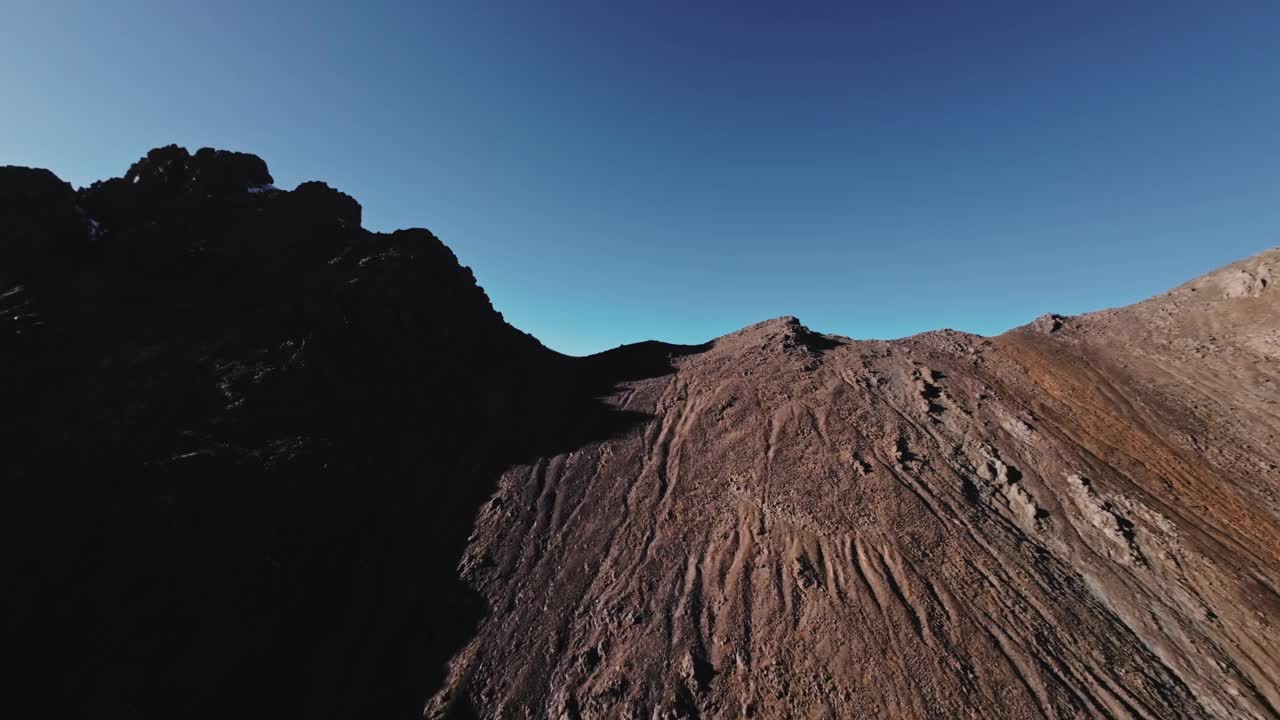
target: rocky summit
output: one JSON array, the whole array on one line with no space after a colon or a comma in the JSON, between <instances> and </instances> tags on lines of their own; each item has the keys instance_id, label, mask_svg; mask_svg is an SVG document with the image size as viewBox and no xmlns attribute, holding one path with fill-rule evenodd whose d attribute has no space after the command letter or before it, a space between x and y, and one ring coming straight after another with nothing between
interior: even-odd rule
<instances>
[{"instance_id":1,"label":"rocky summit","mask_svg":"<svg viewBox=\"0 0 1280 720\"><path fill-rule=\"evenodd\" d=\"M563 357L506 323L449 248L427 230L365 231L358 202L319 181L277 189L264 161L250 154L169 147L153 150L119 177L76 190L46 170L0 167L0 454L9 574L4 633L14 659L9 706L15 717L972 718L1280 718L1280 249L1264 252L1133 306L1072 317L1053 315L991 338L944 330L886 342L822 335L790 317L765 321L696 347L644 342L584 358Z\"/></svg>"}]
</instances>

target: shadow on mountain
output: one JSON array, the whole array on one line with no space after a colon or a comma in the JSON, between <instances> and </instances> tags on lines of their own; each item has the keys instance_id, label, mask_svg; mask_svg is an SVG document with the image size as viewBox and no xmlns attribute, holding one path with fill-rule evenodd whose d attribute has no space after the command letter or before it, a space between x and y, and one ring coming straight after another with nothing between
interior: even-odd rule
<instances>
[{"instance_id":1,"label":"shadow on mountain","mask_svg":"<svg viewBox=\"0 0 1280 720\"><path fill-rule=\"evenodd\" d=\"M423 229L376 235L360 228L360 207L353 199L318 182L276 191L264 164L254 156L170 147L152 151L123 177L76 192L46 171L0 168L0 321L0 400L8 411L0 421L12 564L23 588L12 598L7 633L27 662L14 681L37 715L126 717L417 717L444 677L445 662L468 641L486 609L456 571L478 510L506 467L613 437L648 417L611 409L599 399L621 382L670 373L672 358L704 349L645 342L583 359L562 357L506 324L449 249Z\"/></svg>"},{"instance_id":2,"label":"shadow on mountain","mask_svg":"<svg viewBox=\"0 0 1280 720\"><path fill-rule=\"evenodd\" d=\"M796 342L815 354L820 355L824 354L828 351L846 344L846 342L834 337L814 332L801 325L796 332Z\"/></svg>"},{"instance_id":3,"label":"shadow on mountain","mask_svg":"<svg viewBox=\"0 0 1280 720\"><path fill-rule=\"evenodd\" d=\"M713 341L697 345L683 345L653 341L644 341L619 347L582 358L572 358L593 386L597 395L611 392L617 383L655 377L667 374L672 371L671 360L705 352L713 346Z\"/></svg>"}]
</instances>

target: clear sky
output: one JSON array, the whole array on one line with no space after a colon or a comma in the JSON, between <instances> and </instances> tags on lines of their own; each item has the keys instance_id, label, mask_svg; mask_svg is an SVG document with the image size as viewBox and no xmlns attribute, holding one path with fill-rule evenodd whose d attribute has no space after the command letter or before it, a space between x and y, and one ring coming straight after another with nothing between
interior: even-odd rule
<instances>
[{"instance_id":1,"label":"clear sky","mask_svg":"<svg viewBox=\"0 0 1280 720\"><path fill-rule=\"evenodd\" d=\"M510 321L561 351L579 355L646 338L696 343L769 317L794 314L815 330L859 337L895 337L941 326L994 334L1046 312L1074 313L1132 302L1280 241L1280 2L1148 2L716 2L678 1L247 2L0 0L0 163L48 167L76 185L120 174L150 147L171 143L251 151L265 158L281 187L320 178L358 198L370 229L428 226L457 252Z\"/></svg>"}]
</instances>

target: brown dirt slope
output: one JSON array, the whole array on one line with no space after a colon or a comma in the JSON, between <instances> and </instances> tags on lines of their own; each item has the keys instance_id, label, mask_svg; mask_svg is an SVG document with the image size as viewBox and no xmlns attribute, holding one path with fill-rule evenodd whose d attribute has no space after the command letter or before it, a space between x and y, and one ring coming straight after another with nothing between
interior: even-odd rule
<instances>
[{"instance_id":1,"label":"brown dirt slope","mask_svg":"<svg viewBox=\"0 0 1280 720\"><path fill-rule=\"evenodd\" d=\"M458 571L490 608L472 640L453 659L446 684L427 712L487 717L1280 718L1280 289L1280 250L1270 250L1135 306L1076 317L1049 316L993 339L944 330L895 341L857 341L812 333L793 318L770 320L718 339L706 351L677 359L673 373L617 385L608 405L651 418L615 436L509 468L480 512Z\"/></svg>"}]
</instances>

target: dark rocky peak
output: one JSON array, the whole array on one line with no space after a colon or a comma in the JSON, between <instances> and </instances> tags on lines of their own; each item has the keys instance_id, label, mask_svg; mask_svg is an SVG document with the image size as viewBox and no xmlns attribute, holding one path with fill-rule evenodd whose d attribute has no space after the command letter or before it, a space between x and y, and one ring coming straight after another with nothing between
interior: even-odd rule
<instances>
[{"instance_id":1,"label":"dark rocky peak","mask_svg":"<svg viewBox=\"0 0 1280 720\"><path fill-rule=\"evenodd\" d=\"M109 231L118 232L140 227L164 227L174 223L202 225L250 222L259 226L263 218L280 230L272 235L289 235L293 229L312 234L329 229L359 230L362 222L362 208L354 198L320 181L303 182L292 193L275 187L266 163L256 155L204 148L191 155L185 148L173 145L151 150L121 177L98 182L80 192L78 200L86 215ZM186 238L206 234L207 228L195 227L184 233ZM244 214L259 215L265 213L265 217L250 221Z\"/></svg>"},{"instance_id":2,"label":"dark rocky peak","mask_svg":"<svg viewBox=\"0 0 1280 720\"><path fill-rule=\"evenodd\" d=\"M324 222L335 219L348 227L360 227L362 220L362 207L353 197L331 187L327 183L316 181L309 181L298 185L296 189L287 195L287 203L302 216Z\"/></svg>"},{"instance_id":3,"label":"dark rocky peak","mask_svg":"<svg viewBox=\"0 0 1280 720\"><path fill-rule=\"evenodd\" d=\"M153 150L130 167L124 177L98 182L81 191L80 203L92 217L112 229L120 229L151 221L162 215L187 212L204 207L221 207L227 204L243 203L253 196L253 191L270 186L273 180L264 161L252 154L202 148L192 155L185 148L171 145Z\"/></svg>"},{"instance_id":4,"label":"dark rocky peak","mask_svg":"<svg viewBox=\"0 0 1280 720\"><path fill-rule=\"evenodd\" d=\"M30 670L17 685L67 685L31 695L62 698L69 716L91 707L108 716L162 717L201 698L212 698L195 716L411 717L419 712L482 610L455 571L477 509L508 464L608 438L643 418L600 403L619 378L670 371L664 348L621 363L565 359L504 322L469 269L429 230L374 233L362 228L360 204L322 182L303 183L291 192L274 188L264 162L251 155L170 146L151 151L124 175L76 192L45 170L3 169L0 180L0 405L0 470L11 507L24 510L6 529L41 549L17 575L40 578L39 618L15 615L29 632L16 643ZM62 642L49 642L50 627L69 638L93 638L69 663ZM14 262L11 250L64 247L66 252ZM386 611L405 599L420 612Z\"/></svg>"},{"instance_id":5,"label":"dark rocky peak","mask_svg":"<svg viewBox=\"0 0 1280 720\"><path fill-rule=\"evenodd\" d=\"M151 150L144 158L133 164L123 178L124 183L150 188L163 188L173 192L212 196L219 196L243 192L248 189L270 185L273 181L266 164L261 158L251 154L202 147L193 156L184 148L174 145Z\"/></svg>"},{"instance_id":6,"label":"dark rocky peak","mask_svg":"<svg viewBox=\"0 0 1280 720\"><path fill-rule=\"evenodd\" d=\"M544 351L537 342L505 324L472 274L437 237L424 229L375 234L361 228L362 208L354 198L322 182L304 182L291 192L275 188L266 165L258 156L204 148L192 154L177 145L151 150L121 177L98 182L78 192L47 170L0 168L0 294L21 285L10 298L20 298L22 317L39 317L45 329L81 338L102 336L108 344L129 336L143 342L177 346L173 332L242 338L251 328L267 336L316 334L323 328L344 328L342 344L363 333L378 335L377 343L464 348L468 354L490 347L516 348L537 354ZM6 337L19 326L11 322L0 330Z\"/></svg>"},{"instance_id":7,"label":"dark rocky peak","mask_svg":"<svg viewBox=\"0 0 1280 720\"><path fill-rule=\"evenodd\" d=\"M33 202L37 203L74 201L75 194L73 188L48 170L16 166L0 166L0 206L7 214L29 206Z\"/></svg>"},{"instance_id":8,"label":"dark rocky peak","mask_svg":"<svg viewBox=\"0 0 1280 720\"><path fill-rule=\"evenodd\" d=\"M11 166L0 167L0 291L6 290L12 276L19 276L76 248L83 247L90 226L77 208L75 190L48 170Z\"/></svg>"}]
</instances>

